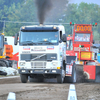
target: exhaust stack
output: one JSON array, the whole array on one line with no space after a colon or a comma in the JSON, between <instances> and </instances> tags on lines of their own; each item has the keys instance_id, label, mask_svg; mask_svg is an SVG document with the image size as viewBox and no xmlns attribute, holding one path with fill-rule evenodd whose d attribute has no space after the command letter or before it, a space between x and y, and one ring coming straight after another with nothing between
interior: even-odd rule
<instances>
[{"instance_id":1,"label":"exhaust stack","mask_svg":"<svg viewBox=\"0 0 100 100\"><path fill-rule=\"evenodd\" d=\"M43 26L44 25L40 23L39 26Z\"/></svg>"},{"instance_id":2,"label":"exhaust stack","mask_svg":"<svg viewBox=\"0 0 100 100\"><path fill-rule=\"evenodd\" d=\"M39 22L41 24L43 24L45 20L45 18L47 14L47 12L51 9L52 5L51 0L35 0L37 8L38 13L37 11Z\"/></svg>"}]
</instances>

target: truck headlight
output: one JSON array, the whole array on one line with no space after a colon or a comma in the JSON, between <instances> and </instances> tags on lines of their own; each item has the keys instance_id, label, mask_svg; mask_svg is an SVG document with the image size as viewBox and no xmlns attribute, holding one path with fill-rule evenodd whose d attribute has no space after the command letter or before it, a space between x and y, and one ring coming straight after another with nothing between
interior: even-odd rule
<instances>
[{"instance_id":1,"label":"truck headlight","mask_svg":"<svg viewBox=\"0 0 100 100\"><path fill-rule=\"evenodd\" d=\"M58 62L52 62L53 66L59 65L58 64Z\"/></svg>"},{"instance_id":2,"label":"truck headlight","mask_svg":"<svg viewBox=\"0 0 100 100\"><path fill-rule=\"evenodd\" d=\"M25 62L19 62L19 66L25 66Z\"/></svg>"}]
</instances>

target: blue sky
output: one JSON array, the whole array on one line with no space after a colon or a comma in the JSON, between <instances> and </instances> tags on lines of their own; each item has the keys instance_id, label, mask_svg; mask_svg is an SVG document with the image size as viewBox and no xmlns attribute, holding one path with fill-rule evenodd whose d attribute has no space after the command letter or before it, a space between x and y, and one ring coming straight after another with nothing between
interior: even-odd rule
<instances>
[{"instance_id":1,"label":"blue sky","mask_svg":"<svg viewBox=\"0 0 100 100\"><path fill-rule=\"evenodd\" d=\"M100 0L69 0L69 3L75 3L80 4L78 3L84 2L89 4L90 3L94 3L100 5Z\"/></svg>"}]
</instances>

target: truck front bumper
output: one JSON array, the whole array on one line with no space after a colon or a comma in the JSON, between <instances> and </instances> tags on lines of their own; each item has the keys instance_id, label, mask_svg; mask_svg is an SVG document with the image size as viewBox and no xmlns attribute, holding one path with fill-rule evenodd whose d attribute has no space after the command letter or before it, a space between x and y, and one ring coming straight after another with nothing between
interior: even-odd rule
<instances>
[{"instance_id":1,"label":"truck front bumper","mask_svg":"<svg viewBox=\"0 0 100 100\"><path fill-rule=\"evenodd\" d=\"M20 75L21 74L31 74L29 75L38 74L61 74L62 73L62 69L18 69Z\"/></svg>"}]
</instances>

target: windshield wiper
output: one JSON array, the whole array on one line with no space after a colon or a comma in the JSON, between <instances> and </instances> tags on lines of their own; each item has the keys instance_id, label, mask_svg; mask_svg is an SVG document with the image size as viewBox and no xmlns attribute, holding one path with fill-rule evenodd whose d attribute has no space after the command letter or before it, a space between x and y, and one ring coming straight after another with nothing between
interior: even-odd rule
<instances>
[{"instance_id":1,"label":"windshield wiper","mask_svg":"<svg viewBox=\"0 0 100 100\"><path fill-rule=\"evenodd\" d=\"M45 44L43 43L48 44L54 44L52 42L48 41L41 41L37 42L40 43Z\"/></svg>"},{"instance_id":2,"label":"windshield wiper","mask_svg":"<svg viewBox=\"0 0 100 100\"><path fill-rule=\"evenodd\" d=\"M34 45L32 44L36 45L37 43L30 41L25 41L20 44L25 45Z\"/></svg>"}]
</instances>

